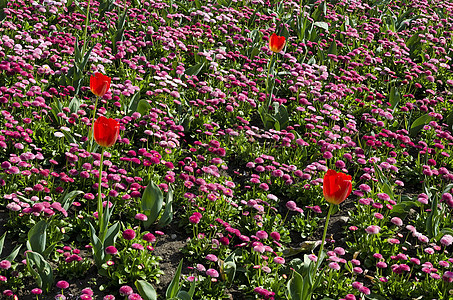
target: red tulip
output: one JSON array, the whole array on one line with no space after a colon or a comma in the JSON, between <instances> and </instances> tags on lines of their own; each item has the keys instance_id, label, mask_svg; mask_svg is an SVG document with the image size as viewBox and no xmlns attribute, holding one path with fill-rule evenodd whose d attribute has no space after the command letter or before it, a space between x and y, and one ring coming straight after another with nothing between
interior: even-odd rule
<instances>
[{"instance_id":1,"label":"red tulip","mask_svg":"<svg viewBox=\"0 0 453 300\"><path fill-rule=\"evenodd\" d=\"M109 147L113 145L116 141L119 135L119 122L111 118L107 119L106 117L102 116L95 121L94 126L94 139L100 146L105 147Z\"/></svg>"},{"instance_id":2,"label":"red tulip","mask_svg":"<svg viewBox=\"0 0 453 300\"><path fill-rule=\"evenodd\" d=\"M323 181L323 193L325 198L327 202L338 205L344 201L350 194L352 190L352 186L351 181L352 177L349 175L329 169L325 175Z\"/></svg>"},{"instance_id":3,"label":"red tulip","mask_svg":"<svg viewBox=\"0 0 453 300\"><path fill-rule=\"evenodd\" d=\"M270 38L269 41L269 46L270 50L276 53L277 53L281 52L284 46L286 41L284 36L279 36L274 33L273 33Z\"/></svg>"},{"instance_id":4,"label":"red tulip","mask_svg":"<svg viewBox=\"0 0 453 300\"><path fill-rule=\"evenodd\" d=\"M97 96L102 97L109 90L111 81L111 78L107 76L100 73L96 73L90 77L90 88L93 93Z\"/></svg>"}]
</instances>

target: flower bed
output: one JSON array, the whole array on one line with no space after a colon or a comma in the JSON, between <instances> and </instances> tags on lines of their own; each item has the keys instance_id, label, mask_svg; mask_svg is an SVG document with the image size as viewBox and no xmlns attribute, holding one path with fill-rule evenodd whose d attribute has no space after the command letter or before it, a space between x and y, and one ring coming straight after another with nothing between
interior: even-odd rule
<instances>
[{"instance_id":1,"label":"flower bed","mask_svg":"<svg viewBox=\"0 0 453 300\"><path fill-rule=\"evenodd\" d=\"M447 299L453 293L452 218L453 196L452 125L452 3L445 1L262 1L103 0L99 1L54 0L34 1L0 1L0 175L1 215L0 248L0 291L5 299L413 299Z\"/></svg>"}]
</instances>

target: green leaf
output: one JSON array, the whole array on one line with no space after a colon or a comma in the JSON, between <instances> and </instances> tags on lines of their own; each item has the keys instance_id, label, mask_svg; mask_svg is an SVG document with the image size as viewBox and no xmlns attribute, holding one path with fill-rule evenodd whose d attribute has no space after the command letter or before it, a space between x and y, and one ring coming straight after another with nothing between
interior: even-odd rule
<instances>
[{"instance_id":1,"label":"green leaf","mask_svg":"<svg viewBox=\"0 0 453 300\"><path fill-rule=\"evenodd\" d=\"M103 245L104 249L109 246L113 246L114 245L120 229L120 225L117 221L115 224L108 228L106 233L105 238Z\"/></svg>"},{"instance_id":2,"label":"green leaf","mask_svg":"<svg viewBox=\"0 0 453 300\"><path fill-rule=\"evenodd\" d=\"M67 211L72 204L74 198L78 195L86 193L84 191L76 190L77 191L72 191L66 194L59 199L58 198L58 202L60 202L62 207L63 208Z\"/></svg>"},{"instance_id":3,"label":"green leaf","mask_svg":"<svg viewBox=\"0 0 453 300\"><path fill-rule=\"evenodd\" d=\"M178 298L176 299L185 300L190 300L193 298L187 293L189 292L184 291L180 290L182 291L179 291L176 297Z\"/></svg>"},{"instance_id":4,"label":"green leaf","mask_svg":"<svg viewBox=\"0 0 453 300\"><path fill-rule=\"evenodd\" d=\"M163 227L171 223L171 222L173 218L173 210L172 206L173 198L173 190L171 189L168 190L165 208L163 214L158 223L158 227Z\"/></svg>"},{"instance_id":5,"label":"green leaf","mask_svg":"<svg viewBox=\"0 0 453 300\"><path fill-rule=\"evenodd\" d=\"M80 49L78 43L79 41L77 36L74 44L74 50L75 58L74 56L76 64L80 63L82 59L82 55L80 51Z\"/></svg>"},{"instance_id":6,"label":"green leaf","mask_svg":"<svg viewBox=\"0 0 453 300\"><path fill-rule=\"evenodd\" d=\"M193 298L195 291L195 289L197 281L195 280L193 280L190 285L190 287L188 293L189 294L191 298Z\"/></svg>"},{"instance_id":7,"label":"green leaf","mask_svg":"<svg viewBox=\"0 0 453 300\"><path fill-rule=\"evenodd\" d=\"M137 112L139 112L142 116L146 114L152 108L150 104L149 104L147 100L143 99L139 101L137 108Z\"/></svg>"},{"instance_id":8,"label":"green leaf","mask_svg":"<svg viewBox=\"0 0 453 300\"><path fill-rule=\"evenodd\" d=\"M77 112L79 108L81 103L79 98L76 96L74 96L72 100L71 100L69 104L69 108L72 114L73 113L77 113Z\"/></svg>"},{"instance_id":9,"label":"green leaf","mask_svg":"<svg viewBox=\"0 0 453 300\"><path fill-rule=\"evenodd\" d=\"M155 290L151 284L146 281L142 280L137 280L135 283L135 285L141 297L145 300L155 300L157 299L157 295Z\"/></svg>"},{"instance_id":10,"label":"green leaf","mask_svg":"<svg viewBox=\"0 0 453 300\"><path fill-rule=\"evenodd\" d=\"M6 14L4 10L7 6L7 0L0 0L0 21L1 21L6 18Z\"/></svg>"},{"instance_id":11,"label":"green leaf","mask_svg":"<svg viewBox=\"0 0 453 300\"><path fill-rule=\"evenodd\" d=\"M28 270L33 274L36 279L38 286L48 292L52 286L54 281L53 273L52 269L50 265L39 253L33 252L27 252L26 257ZM36 271L34 270L34 266L38 270Z\"/></svg>"},{"instance_id":12,"label":"green leaf","mask_svg":"<svg viewBox=\"0 0 453 300\"><path fill-rule=\"evenodd\" d=\"M293 275L291 279L289 281L287 285L287 288L292 300L305 300L301 297L303 297L303 288L304 280L300 274L296 271L293 271Z\"/></svg>"},{"instance_id":13,"label":"green leaf","mask_svg":"<svg viewBox=\"0 0 453 300\"><path fill-rule=\"evenodd\" d=\"M180 275L182 270L183 260L184 259L181 259L174 277L173 278L171 282L166 291L166 297L167 299L175 297L180 289L180 284L179 286L180 279Z\"/></svg>"},{"instance_id":14,"label":"green leaf","mask_svg":"<svg viewBox=\"0 0 453 300\"><path fill-rule=\"evenodd\" d=\"M9 256L4 259L7 260L11 262L16 258L19 253L20 249L21 249L22 245L17 245L12 252L11 252Z\"/></svg>"},{"instance_id":15,"label":"green leaf","mask_svg":"<svg viewBox=\"0 0 453 300\"><path fill-rule=\"evenodd\" d=\"M79 145L79 147L81 147L78 141L78 140L75 139L71 133L65 130L60 131L63 133L65 137L69 144L70 143L74 143Z\"/></svg>"},{"instance_id":16,"label":"green leaf","mask_svg":"<svg viewBox=\"0 0 453 300\"><path fill-rule=\"evenodd\" d=\"M328 54L330 54L337 55L338 53L336 39L334 38L328 50Z\"/></svg>"},{"instance_id":17,"label":"green leaf","mask_svg":"<svg viewBox=\"0 0 453 300\"><path fill-rule=\"evenodd\" d=\"M393 206L393 208L391 211L391 215L394 216L399 216L404 218L409 212L410 208L418 206L419 202L411 201L403 201Z\"/></svg>"},{"instance_id":18,"label":"green leaf","mask_svg":"<svg viewBox=\"0 0 453 300\"><path fill-rule=\"evenodd\" d=\"M427 114L425 114L415 120L411 125L409 132L411 136L415 136L424 126L434 119L434 118L430 116Z\"/></svg>"},{"instance_id":19,"label":"green leaf","mask_svg":"<svg viewBox=\"0 0 453 300\"><path fill-rule=\"evenodd\" d=\"M94 48L96 44L93 44L89 50L84 54L83 61L81 61L80 65L78 65L79 68L82 73L84 72L86 64L87 64L92 51Z\"/></svg>"},{"instance_id":20,"label":"green leaf","mask_svg":"<svg viewBox=\"0 0 453 300\"><path fill-rule=\"evenodd\" d=\"M195 0L194 3L195 1L195 5L197 9L200 9L201 8L201 4L199 0Z\"/></svg>"},{"instance_id":21,"label":"green leaf","mask_svg":"<svg viewBox=\"0 0 453 300\"><path fill-rule=\"evenodd\" d=\"M285 129L289 121L289 115L285 106L284 105L280 105L278 102L274 102L273 104L274 108L274 115L271 116L277 121L280 128L279 129L275 129L278 130Z\"/></svg>"},{"instance_id":22,"label":"green leaf","mask_svg":"<svg viewBox=\"0 0 453 300\"><path fill-rule=\"evenodd\" d=\"M287 28L285 24L282 24L282 26L280 26L280 28L278 32L279 37L280 36L284 36L287 41L290 36L290 35Z\"/></svg>"},{"instance_id":23,"label":"green leaf","mask_svg":"<svg viewBox=\"0 0 453 300\"><path fill-rule=\"evenodd\" d=\"M446 118L445 117L444 123L448 124L449 126L453 126L453 111L451 112L450 112Z\"/></svg>"},{"instance_id":24,"label":"green leaf","mask_svg":"<svg viewBox=\"0 0 453 300\"><path fill-rule=\"evenodd\" d=\"M451 183L447 185L443 190L442 194L444 194L450 191L453 187L453 183Z\"/></svg>"},{"instance_id":25,"label":"green leaf","mask_svg":"<svg viewBox=\"0 0 453 300\"><path fill-rule=\"evenodd\" d=\"M37 223L29 230L28 235L27 247L28 249L38 253L41 254L45 251L46 247L46 231L48 224L43 220L42 220Z\"/></svg>"},{"instance_id":26,"label":"green leaf","mask_svg":"<svg viewBox=\"0 0 453 300\"><path fill-rule=\"evenodd\" d=\"M414 46L418 44L421 39L421 38L418 33L413 34L408 40L407 39L406 46L410 49Z\"/></svg>"},{"instance_id":27,"label":"green leaf","mask_svg":"<svg viewBox=\"0 0 453 300\"><path fill-rule=\"evenodd\" d=\"M436 237L436 239L437 241L443 237L444 235L448 234L453 236L453 229L451 228L444 228L441 230L440 231Z\"/></svg>"},{"instance_id":28,"label":"green leaf","mask_svg":"<svg viewBox=\"0 0 453 300\"><path fill-rule=\"evenodd\" d=\"M370 293L369 295L365 295L365 298L372 300L387 300L388 298L382 296L374 293Z\"/></svg>"},{"instance_id":29,"label":"green leaf","mask_svg":"<svg viewBox=\"0 0 453 300\"><path fill-rule=\"evenodd\" d=\"M42 256L47 259L49 256L53 251L56 246L60 241L58 241L53 243L43 252Z\"/></svg>"},{"instance_id":30,"label":"green leaf","mask_svg":"<svg viewBox=\"0 0 453 300\"><path fill-rule=\"evenodd\" d=\"M96 230L93 225L89 222L90 230L90 237L93 248L93 251L96 265L99 267L104 263L105 255L103 244L96 234Z\"/></svg>"},{"instance_id":31,"label":"green leaf","mask_svg":"<svg viewBox=\"0 0 453 300\"><path fill-rule=\"evenodd\" d=\"M328 23L324 22L315 22L313 25L323 29L327 31L329 30L329 26Z\"/></svg>"},{"instance_id":32,"label":"green leaf","mask_svg":"<svg viewBox=\"0 0 453 300\"><path fill-rule=\"evenodd\" d=\"M128 8L127 10L127 6L123 14L118 19L116 25L117 30L114 33L112 37L112 42L113 44L112 51L115 55L117 52L117 44L118 42L123 40L123 37L125 29L125 21L127 14Z\"/></svg>"},{"instance_id":33,"label":"green leaf","mask_svg":"<svg viewBox=\"0 0 453 300\"><path fill-rule=\"evenodd\" d=\"M222 277L226 277L223 280L231 282L233 281L236 273L237 267L235 261L235 259L236 251L234 251L226 258L221 267L221 273Z\"/></svg>"},{"instance_id":34,"label":"green leaf","mask_svg":"<svg viewBox=\"0 0 453 300\"><path fill-rule=\"evenodd\" d=\"M316 60L314 56L312 56L307 63L309 65L311 65L316 64Z\"/></svg>"},{"instance_id":35,"label":"green leaf","mask_svg":"<svg viewBox=\"0 0 453 300\"><path fill-rule=\"evenodd\" d=\"M201 62L193 66L186 70L185 74L188 75L196 75L202 70L204 66L204 62Z\"/></svg>"},{"instance_id":36,"label":"green leaf","mask_svg":"<svg viewBox=\"0 0 453 300\"><path fill-rule=\"evenodd\" d=\"M250 52L249 58L252 59L260 54L260 50L256 47L253 47Z\"/></svg>"},{"instance_id":37,"label":"green leaf","mask_svg":"<svg viewBox=\"0 0 453 300\"><path fill-rule=\"evenodd\" d=\"M152 224L157 218L162 208L163 202L163 195L160 189L155 183L151 181L146 188L143 194L141 201L141 208L145 213L147 215L148 219L144 224L146 228Z\"/></svg>"},{"instance_id":38,"label":"green leaf","mask_svg":"<svg viewBox=\"0 0 453 300\"><path fill-rule=\"evenodd\" d=\"M265 106L263 105L258 108L258 111L264 126L266 130L274 128L274 125L275 121L272 117L268 112L267 108L263 107Z\"/></svg>"},{"instance_id":39,"label":"green leaf","mask_svg":"<svg viewBox=\"0 0 453 300\"><path fill-rule=\"evenodd\" d=\"M0 256L3 250L4 242L6 235L7 232L5 232L0 239Z\"/></svg>"},{"instance_id":40,"label":"green leaf","mask_svg":"<svg viewBox=\"0 0 453 300\"><path fill-rule=\"evenodd\" d=\"M389 96L389 101L393 110L394 113L395 111L397 106L400 101L400 95L398 89L394 87L392 87Z\"/></svg>"},{"instance_id":41,"label":"green leaf","mask_svg":"<svg viewBox=\"0 0 453 300\"><path fill-rule=\"evenodd\" d=\"M130 102L129 101L128 114L129 114L137 111L137 107L140 99L140 91L137 91L133 96Z\"/></svg>"},{"instance_id":42,"label":"green leaf","mask_svg":"<svg viewBox=\"0 0 453 300\"><path fill-rule=\"evenodd\" d=\"M382 171L378 165L374 164L374 168L377 178L379 181L379 185L382 191L388 195L393 199L394 199L394 194L389 181L386 176L382 173Z\"/></svg>"}]
</instances>

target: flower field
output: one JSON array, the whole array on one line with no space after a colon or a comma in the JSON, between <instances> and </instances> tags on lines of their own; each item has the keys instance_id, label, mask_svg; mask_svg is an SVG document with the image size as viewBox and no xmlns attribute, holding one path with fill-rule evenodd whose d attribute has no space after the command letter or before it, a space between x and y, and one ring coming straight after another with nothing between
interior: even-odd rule
<instances>
[{"instance_id":1,"label":"flower field","mask_svg":"<svg viewBox=\"0 0 453 300\"><path fill-rule=\"evenodd\" d=\"M417 0L298 0L208 0L0 0L0 291L3 299L146 299L302 299L453 299L453 146L453 16L453 2Z\"/></svg>"}]
</instances>

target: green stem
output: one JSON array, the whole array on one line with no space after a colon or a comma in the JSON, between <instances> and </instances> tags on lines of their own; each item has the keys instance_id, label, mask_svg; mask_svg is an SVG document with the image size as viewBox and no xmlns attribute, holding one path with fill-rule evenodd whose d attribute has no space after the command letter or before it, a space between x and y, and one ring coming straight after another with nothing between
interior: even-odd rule
<instances>
[{"instance_id":1,"label":"green stem","mask_svg":"<svg viewBox=\"0 0 453 300\"><path fill-rule=\"evenodd\" d=\"M89 144L90 146L89 152L93 151L92 150L93 141L94 135L94 127L95 117L97 106L98 101L99 97L97 96L96 95L96 99L95 106L93 112L91 126L91 135ZM88 136L90 136L90 130L88 133Z\"/></svg>"},{"instance_id":2,"label":"green stem","mask_svg":"<svg viewBox=\"0 0 453 300\"><path fill-rule=\"evenodd\" d=\"M102 175L103 163L104 153L104 149L102 146L101 151L100 168L99 172L98 187L98 203L97 207L99 224L99 236L102 237L103 235L103 227L104 229L103 222L103 204L101 191Z\"/></svg>"},{"instance_id":3,"label":"green stem","mask_svg":"<svg viewBox=\"0 0 453 300\"><path fill-rule=\"evenodd\" d=\"M267 102L266 109L268 112L271 101L272 95L272 94L269 88L270 73L270 69L272 64L274 53L273 51L269 62L267 75L266 86L266 92L269 93L269 101Z\"/></svg>"},{"instance_id":4,"label":"green stem","mask_svg":"<svg viewBox=\"0 0 453 300\"><path fill-rule=\"evenodd\" d=\"M89 0L88 3L86 17L84 32L84 42L82 50L82 56L86 55L85 54L87 42L86 36L87 38L87 31L89 16L91 0Z\"/></svg>"},{"instance_id":5,"label":"green stem","mask_svg":"<svg viewBox=\"0 0 453 300\"><path fill-rule=\"evenodd\" d=\"M321 257L325 240L330 216L332 212L334 205L335 204L330 203L329 206L329 210L326 219L323 235L322 240L320 247L319 253L318 254L318 258L316 268L317 269L319 268L321 261Z\"/></svg>"}]
</instances>

